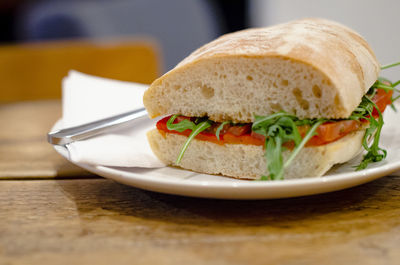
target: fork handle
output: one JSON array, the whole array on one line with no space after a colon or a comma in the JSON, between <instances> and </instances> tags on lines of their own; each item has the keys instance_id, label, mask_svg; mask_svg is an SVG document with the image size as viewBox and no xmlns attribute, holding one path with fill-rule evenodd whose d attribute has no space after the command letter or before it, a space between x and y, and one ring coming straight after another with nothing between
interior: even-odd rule
<instances>
[{"instance_id":1,"label":"fork handle","mask_svg":"<svg viewBox=\"0 0 400 265\"><path fill-rule=\"evenodd\" d=\"M47 140L50 144L63 146L72 142L80 140L89 138L114 129L119 128L125 125L129 122L143 117L147 115L147 111L143 108L142 108L113 116L107 118L84 124L77 126L54 131L47 134Z\"/></svg>"}]
</instances>

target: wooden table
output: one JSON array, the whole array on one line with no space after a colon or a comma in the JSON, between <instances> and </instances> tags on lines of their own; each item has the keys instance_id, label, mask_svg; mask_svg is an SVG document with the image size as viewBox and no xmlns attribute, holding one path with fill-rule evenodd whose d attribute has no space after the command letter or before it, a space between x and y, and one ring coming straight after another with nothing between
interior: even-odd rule
<instances>
[{"instance_id":1,"label":"wooden table","mask_svg":"<svg viewBox=\"0 0 400 265\"><path fill-rule=\"evenodd\" d=\"M0 207L0 264L230 264L400 264L400 177L388 176L367 184L347 190L320 195L290 199L255 201L235 201L200 199L160 194L122 185L106 179L96 177L71 165L53 151L51 146L45 142L45 134L60 115L60 105L58 101L40 101L0 105Z\"/></svg>"}]
</instances>

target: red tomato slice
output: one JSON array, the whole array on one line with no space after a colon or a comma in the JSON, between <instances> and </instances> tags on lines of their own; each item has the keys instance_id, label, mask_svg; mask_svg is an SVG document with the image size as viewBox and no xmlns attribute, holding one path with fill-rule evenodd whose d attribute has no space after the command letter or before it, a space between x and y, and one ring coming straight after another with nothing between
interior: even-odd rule
<instances>
[{"instance_id":1,"label":"red tomato slice","mask_svg":"<svg viewBox=\"0 0 400 265\"><path fill-rule=\"evenodd\" d=\"M384 92L386 91L382 89L377 89L377 92L372 100L377 106L378 108L381 112L382 113L385 111L386 107L392 103L391 100L391 98L393 94L393 90L389 90L388 92ZM374 117L378 117L379 115L377 110L375 108L373 111L373 115Z\"/></svg>"},{"instance_id":2,"label":"red tomato slice","mask_svg":"<svg viewBox=\"0 0 400 265\"><path fill-rule=\"evenodd\" d=\"M240 136L251 133L251 124L249 123L250 124L238 125L230 126L227 130L227 132L236 136Z\"/></svg>"},{"instance_id":3,"label":"red tomato slice","mask_svg":"<svg viewBox=\"0 0 400 265\"><path fill-rule=\"evenodd\" d=\"M316 131L316 135L314 136L307 142L306 146L316 146L325 144L337 140L351 132L358 130L362 124L360 121L352 120L343 120L335 122L327 122L319 126ZM309 128L306 128L306 126L303 126L298 129L303 137L305 135Z\"/></svg>"}]
</instances>

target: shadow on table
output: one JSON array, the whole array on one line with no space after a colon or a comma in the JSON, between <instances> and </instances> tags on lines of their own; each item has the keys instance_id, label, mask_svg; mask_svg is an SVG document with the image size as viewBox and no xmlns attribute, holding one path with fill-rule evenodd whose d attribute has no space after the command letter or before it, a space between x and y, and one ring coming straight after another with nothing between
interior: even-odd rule
<instances>
[{"instance_id":1,"label":"shadow on table","mask_svg":"<svg viewBox=\"0 0 400 265\"><path fill-rule=\"evenodd\" d=\"M106 179L89 180L82 182L78 186L71 181L65 180L59 184L64 191L75 203L81 218L91 218L95 215L101 215L105 213L109 217L128 222L130 217L160 222L204 227L208 226L221 227L246 227L268 226L282 229L312 225L314 228L317 222L322 230L328 225L351 229L349 222L371 222L379 224L379 218L390 218L398 208L396 202L400 197L400 177L389 176L377 180L373 182L349 189L325 194L297 198L273 200L243 201L218 200L193 198L169 195L146 191L119 184Z\"/></svg>"}]
</instances>

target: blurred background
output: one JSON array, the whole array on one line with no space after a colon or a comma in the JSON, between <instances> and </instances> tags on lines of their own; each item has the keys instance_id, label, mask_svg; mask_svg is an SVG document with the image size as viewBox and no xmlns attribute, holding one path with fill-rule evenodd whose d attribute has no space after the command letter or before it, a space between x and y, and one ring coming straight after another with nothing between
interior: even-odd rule
<instances>
[{"instance_id":1,"label":"blurred background","mask_svg":"<svg viewBox=\"0 0 400 265\"><path fill-rule=\"evenodd\" d=\"M396 0L304 0L300 1L292 0L112 0L0 0L0 78L3 84L1 88L3 96L0 100L9 101L16 98L27 99L26 85L31 87L33 97L56 98L60 96L60 79L67 74L70 67L87 73L130 81L149 83L156 77L169 70L196 48L222 34L250 27L267 26L303 17L322 17L338 21L354 29L364 36L375 51L379 61L383 64L400 61L400 36L397 32L400 25L396 16L400 6L400 1ZM382 75L392 79L400 78L400 69L396 68L385 71Z\"/></svg>"}]
</instances>

